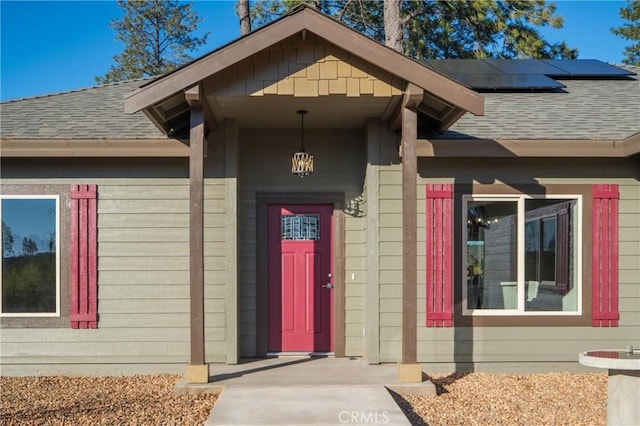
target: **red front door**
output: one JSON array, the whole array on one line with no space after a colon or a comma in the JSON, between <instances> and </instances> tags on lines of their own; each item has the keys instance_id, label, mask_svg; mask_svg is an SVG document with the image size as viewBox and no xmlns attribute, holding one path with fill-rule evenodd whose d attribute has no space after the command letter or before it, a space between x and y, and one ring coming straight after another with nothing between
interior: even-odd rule
<instances>
[{"instance_id":1,"label":"red front door","mask_svg":"<svg viewBox=\"0 0 640 426\"><path fill-rule=\"evenodd\" d=\"M268 301L269 323L269 352L326 352L333 350L332 339L333 324L332 319L333 290L326 284L334 282L331 278L332 252L332 205L270 205L268 223L269 277Z\"/></svg>"}]
</instances>

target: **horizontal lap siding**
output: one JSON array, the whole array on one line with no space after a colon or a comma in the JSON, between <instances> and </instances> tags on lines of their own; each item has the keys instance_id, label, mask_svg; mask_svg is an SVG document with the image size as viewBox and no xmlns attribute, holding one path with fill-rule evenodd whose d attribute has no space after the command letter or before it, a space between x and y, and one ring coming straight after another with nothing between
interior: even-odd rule
<instances>
[{"instance_id":1,"label":"horizontal lap siding","mask_svg":"<svg viewBox=\"0 0 640 426\"><path fill-rule=\"evenodd\" d=\"M379 307L380 311L379 324L379 338L380 362L397 362L400 358L402 339L402 169L397 153L396 145L390 139L379 146L380 155L379 180Z\"/></svg>"},{"instance_id":2,"label":"horizontal lap siding","mask_svg":"<svg viewBox=\"0 0 640 426\"><path fill-rule=\"evenodd\" d=\"M98 299L99 328L94 330L54 329L2 329L0 356L3 367L13 364L27 364L20 367L14 366L9 369L17 374L50 370L33 364L49 364L57 366L55 371L73 373L75 368L70 363L91 364L136 364L152 363L162 365L171 370L166 364L185 364L189 357L189 309L188 178L153 178L94 179L89 176L76 179L23 179L17 180L3 179L3 184L48 183L62 184L95 183L98 187ZM206 311L223 317L224 304L214 298L209 298L205 302ZM207 329L206 338L210 341L219 341L221 332L216 329ZM220 249L219 242L206 240L205 247L216 251ZM118 365L102 370L114 374L124 370ZM207 200L207 207L217 209L211 200ZM217 267L218 261L212 261L213 268Z\"/></svg>"},{"instance_id":3,"label":"horizontal lap siding","mask_svg":"<svg viewBox=\"0 0 640 426\"><path fill-rule=\"evenodd\" d=\"M626 177L634 174L633 164L598 161L598 164L564 161L554 165L555 160L534 161L514 160L514 162L485 160L480 163L438 159L430 162L420 160L418 187L418 359L428 371L450 371L474 363L475 371L538 371L578 369L577 352L599 348L622 348L629 344L640 345L640 256L640 186L637 181ZM424 327L425 309L425 287L424 256L425 232L424 185L428 183L454 183L453 176L457 176L457 182L514 182L531 183L529 176L538 176L535 181L545 184L573 184L616 183L620 185L620 247L619 264L620 326L616 328L570 327L488 327L437 329ZM400 342L400 335L394 330L401 325L401 316L393 311L384 314L392 327L387 334L389 341ZM381 278L381 292L392 293L392 288L384 289L384 283L395 279L395 271L390 271ZM399 343L387 352L390 357L399 356ZM594 170L602 170L603 178L595 176ZM583 258L590 259L587 254L583 252ZM594 176L586 179L580 176Z\"/></svg>"},{"instance_id":4,"label":"horizontal lap siding","mask_svg":"<svg viewBox=\"0 0 640 426\"><path fill-rule=\"evenodd\" d=\"M344 192L347 205L345 212L345 263L346 355L361 356L363 352L363 338L362 333L364 322L363 288L365 277L365 253L363 245L363 220L362 205L364 151L362 131L326 131L310 130L305 132L305 147L315 155L315 171L313 175L300 179L290 173L290 155L299 145L300 130L262 131L245 130L240 132L240 153L239 200L239 298L240 356L263 356L256 351L256 193L261 192L275 193L284 192L306 193L321 192Z\"/></svg>"},{"instance_id":5,"label":"horizontal lap siding","mask_svg":"<svg viewBox=\"0 0 640 426\"><path fill-rule=\"evenodd\" d=\"M205 362L226 362L226 340L225 329L226 325L225 308L227 291L226 282L226 258L228 254L226 248L226 187L223 179L205 179L204 199L204 263L205 273L204 278L205 288L204 292L205 302ZM210 168L219 168L220 164L211 164ZM219 161L214 158L208 161Z\"/></svg>"}]
</instances>

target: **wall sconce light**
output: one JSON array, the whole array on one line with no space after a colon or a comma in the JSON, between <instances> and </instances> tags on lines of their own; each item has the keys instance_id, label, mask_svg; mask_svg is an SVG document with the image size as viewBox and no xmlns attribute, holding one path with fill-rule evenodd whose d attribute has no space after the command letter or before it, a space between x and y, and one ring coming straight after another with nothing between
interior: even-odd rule
<instances>
[{"instance_id":1,"label":"wall sconce light","mask_svg":"<svg viewBox=\"0 0 640 426\"><path fill-rule=\"evenodd\" d=\"M302 178L311 174L314 172L314 163L313 154L305 152L304 143L304 116L309 111L303 110L298 110L297 112L301 117L301 145L299 150L292 155L292 173Z\"/></svg>"}]
</instances>

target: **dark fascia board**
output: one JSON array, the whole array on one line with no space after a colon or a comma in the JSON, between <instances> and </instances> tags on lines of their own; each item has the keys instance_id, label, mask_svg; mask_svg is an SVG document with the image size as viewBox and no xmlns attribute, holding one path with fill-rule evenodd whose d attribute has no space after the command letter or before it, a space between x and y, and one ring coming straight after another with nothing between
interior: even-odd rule
<instances>
[{"instance_id":1,"label":"dark fascia board","mask_svg":"<svg viewBox=\"0 0 640 426\"><path fill-rule=\"evenodd\" d=\"M433 95L453 105L476 115L484 115L484 99L478 93L432 69L373 40L309 7L303 7L213 52L147 84L125 96L124 109L126 113L135 113L195 84L211 75L255 54L301 31L306 30L382 69L422 88Z\"/></svg>"},{"instance_id":2,"label":"dark fascia board","mask_svg":"<svg viewBox=\"0 0 640 426\"><path fill-rule=\"evenodd\" d=\"M629 157L640 153L640 132L620 140L606 139L595 140L575 139L425 139L417 140L416 157L485 157L565 157L569 158L584 157L598 158L607 157L616 157L620 158Z\"/></svg>"}]
</instances>

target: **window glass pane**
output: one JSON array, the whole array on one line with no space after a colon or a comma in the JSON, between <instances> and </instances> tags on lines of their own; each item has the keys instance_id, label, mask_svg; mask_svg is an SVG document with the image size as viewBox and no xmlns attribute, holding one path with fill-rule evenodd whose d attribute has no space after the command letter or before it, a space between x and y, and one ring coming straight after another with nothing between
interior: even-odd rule
<instances>
[{"instance_id":1,"label":"window glass pane","mask_svg":"<svg viewBox=\"0 0 640 426\"><path fill-rule=\"evenodd\" d=\"M57 268L56 251L57 247L56 222L57 224L56 207L57 200L53 198L3 198L1 207L2 223L2 313L55 313L57 304L56 294L57 288Z\"/></svg>"},{"instance_id":2,"label":"window glass pane","mask_svg":"<svg viewBox=\"0 0 640 426\"><path fill-rule=\"evenodd\" d=\"M525 201L526 228L525 235L525 295L525 311L577 311L577 300L575 256L574 252L577 240L576 225L576 200L564 199L534 199Z\"/></svg>"},{"instance_id":3,"label":"window glass pane","mask_svg":"<svg viewBox=\"0 0 640 426\"><path fill-rule=\"evenodd\" d=\"M319 224L320 219L319 215L283 215L281 218L281 232L282 240L315 241L320 241Z\"/></svg>"},{"instance_id":4,"label":"window glass pane","mask_svg":"<svg viewBox=\"0 0 640 426\"><path fill-rule=\"evenodd\" d=\"M467 309L517 309L517 201L513 200L505 201L474 201L467 202L467 245L466 249L467 269Z\"/></svg>"}]
</instances>

